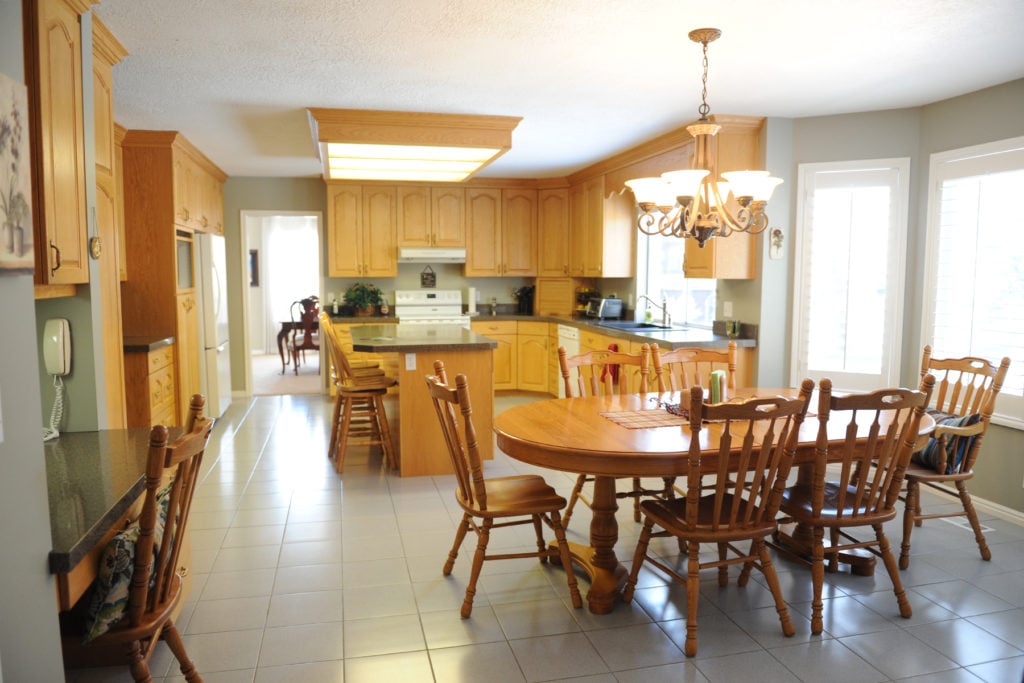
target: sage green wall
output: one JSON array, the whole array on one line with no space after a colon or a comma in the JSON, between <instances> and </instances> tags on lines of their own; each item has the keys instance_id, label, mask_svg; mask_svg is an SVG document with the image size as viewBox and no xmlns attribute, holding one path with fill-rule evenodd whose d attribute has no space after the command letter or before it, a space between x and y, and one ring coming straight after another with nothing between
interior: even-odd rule
<instances>
[{"instance_id":1,"label":"sage green wall","mask_svg":"<svg viewBox=\"0 0 1024 683\"><path fill-rule=\"evenodd\" d=\"M793 164L819 162L910 156L910 196L901 374L901 384L917 385L922 343L921 332L927 205L927 178L930 153L1024 135L1024 78L966 95L919 108L801 119L794 121ZM1024 431L993 425L986 436L983 457L971 490L975 497L1024 513L1024 440Z\"/></svg>"},{"instance_id":2,"label":"sage green wall","mask_svg":"<svg viewBox=\"0 0 1024 683\"><path fill-rule=\"evenodd\" d=\"M6 358L0 364L0 417L2 421L0 499L0 569L0 603L4 617L0 622L0 681L64 681L53 577L47 571L46 558L51 547L45 464L41 438L42 427L36 314L32 274L0 274L0 319L6 322L0 328L0 346ZM23 82L21 2L2 0L0 4L0 72L19 83Z\"/></svg>"}]
</instances>

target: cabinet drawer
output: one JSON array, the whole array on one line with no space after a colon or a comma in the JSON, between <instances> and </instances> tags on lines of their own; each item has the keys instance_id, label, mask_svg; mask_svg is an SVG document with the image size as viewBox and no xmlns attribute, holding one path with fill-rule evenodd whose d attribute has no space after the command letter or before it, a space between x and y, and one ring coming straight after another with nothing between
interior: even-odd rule
<instances>
[{"instance_id":1,"label":"cabinet drawer","mask_svg":"<svg viewBox=\"0 0 1024 683\"><path fill-rule=\"evenodd\" d=\"M159 409L166 405L171 406L172 412L176 397L175 386L175 375L173 366L167 366L150 375L149 384L151 413L155 416Z\"/></svg>"},{"instance_id":2,"label":"cabinet drawer","mask_svg":"<svg viewBox=\"0 0 1024 683\"><path fill-rule=\"evenodd\" d=\"M471 323L471 328L473 332L485 335L513 335L517 334L517 321L511 320L509 321L476 321Z\"/></svg>"},{"instance_id":3,"label":"cabinet drawer","mask_svg":"<svg viewBox=\"0 0 1024 683\"><path fill-rule=\"evenodd\" d=\"M171 364L174 357L174 347L171 345L166 345L148 354L148 372L151 374Z\"/></svg>"},{"instance_id":4,"label":"cabinet drawer","mask_svg":"<svg viewBox=\"0 0 1024 683\"><path fill-rule=\"evenodd\" d=\"M548 336L548 323L536 322L530 322L518 321L517 324L518 335L527 335Z\"/></svg>"}]
</instances>

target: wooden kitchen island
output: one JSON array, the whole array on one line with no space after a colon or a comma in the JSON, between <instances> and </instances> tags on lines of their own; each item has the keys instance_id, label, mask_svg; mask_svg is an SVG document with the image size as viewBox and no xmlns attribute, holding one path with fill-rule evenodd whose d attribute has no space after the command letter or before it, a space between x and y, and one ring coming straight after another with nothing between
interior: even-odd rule
<instances>
[{"instance_id":1,"label":"wooden kitchen island","mask_svg":"<svg viewBox=\"0 0 1024 683\"><path fill-rule=\"evenodd\" d=\"M449 381L453 384L456 374L465 374L469 380L474 425L480 439L479 446L482 458L493 458L493 442L492 435L494 395L493 390L493 351L498 345L492 339L455 325L398 324L394 325L359 325L352 328L353 350L378 354L397 354L399 387L397 416L389 415L393 432L397 430L400 471L401 476L417 476L451 474L453 470L435 410L429 397L424 376L433 373L433 362L438 359L444 363Z\"/></svg>"}]
</instances>

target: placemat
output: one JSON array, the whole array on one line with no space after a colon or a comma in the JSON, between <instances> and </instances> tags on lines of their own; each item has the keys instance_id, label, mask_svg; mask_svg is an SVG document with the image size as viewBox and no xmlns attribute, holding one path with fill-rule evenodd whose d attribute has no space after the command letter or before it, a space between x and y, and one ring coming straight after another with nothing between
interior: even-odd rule
<instances>
[{"instance_id":1,"label":"placemat","mask_svg":"<svg viewBox=\"0 0 1024 683\"><path fill-rule=\"evenodd\" d=\"M639 411L626 411L601 413L602 416L623 427L630 429L652 428L684 425L686 419L681 416L671 414L663 410L643 410Z\"/></svg>"}]
</instances>

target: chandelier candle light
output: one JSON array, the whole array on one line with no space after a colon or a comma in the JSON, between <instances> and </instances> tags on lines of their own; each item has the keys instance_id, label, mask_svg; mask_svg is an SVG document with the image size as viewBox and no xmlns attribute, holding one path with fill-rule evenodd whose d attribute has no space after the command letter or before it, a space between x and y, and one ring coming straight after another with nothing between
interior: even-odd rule
<instances>
[{"instance_id":1,"label":"chandelier candle light","mask_svg":"<svg viewBox=\"0 0 1024 683\"><path fill-rule=\"evenodd\" d=\"M643 234L695 238L701 248L713 236L725 237L735 231L758 235L768 227L768 219L764 208L774 189L783 180L769 175L768 171L754 170L722 172L725 182L717 180L715 169L715 136L722 128L708 119L710 109L707 103L708 44L721 36L721 30L713 28L701 28L688 33L689 38L703 46L702 102L698 110L701 119L686 128L695 140L694 168L667 172L658 177L633 179L624 182L633 192L641 212L636 225Z\"/></svg>"}]
</instances>

